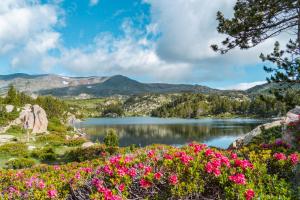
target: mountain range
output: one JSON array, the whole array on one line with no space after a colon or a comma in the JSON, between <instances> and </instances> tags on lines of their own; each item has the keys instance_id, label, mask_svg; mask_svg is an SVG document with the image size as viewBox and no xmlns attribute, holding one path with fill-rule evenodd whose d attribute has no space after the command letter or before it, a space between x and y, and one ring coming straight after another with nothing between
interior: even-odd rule
<instances>
[{"instance_id":1,"label":"mountain range","mask_svg":"<svg viewBox=\"0 0 300 200\"><path fill-rule=\"evenodd\" d=\"M142 83L124 76L120 75L101 77L96 76L84 77L70 77L51 74L36 75L32 75L20 73L5 75L0 75L0 95L5 95L10 84L12 84L20 91L33 95L51 95L59 97L69 97L86 98L101 97L117 95L134 95L150 93L181 93L185 92L210 94L213 93L218 93L229 92L223 90L215 89L205 86L200 85L178 84L154 83ZM264 84L249 89L243 92L254 94L258 92L260 93L271 88L269 84Z\"/></svg>"}]
</instances>

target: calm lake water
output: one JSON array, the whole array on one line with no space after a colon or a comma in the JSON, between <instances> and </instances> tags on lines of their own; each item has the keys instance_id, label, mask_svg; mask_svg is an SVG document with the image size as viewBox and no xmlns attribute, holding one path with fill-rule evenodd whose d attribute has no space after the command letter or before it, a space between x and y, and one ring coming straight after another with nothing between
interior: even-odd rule
<instances>
[{"instance_id":1,"label":"calm lake water","mask_svg":"<svg viewBox=\"0 0 300 200\"><path fill-rule=\"evenodd\" d=\"M135 143L138 146L144 146L152 144L165 144L178 146L186 144L192 141L195 141L205 143L210 146L214 146L222 148L226 148L238 137L252 130L258 125L266 122L267 121L252 119L188 119L166 118L138 117L128 117L124 118L90 118L77 125L77 127L84 128L87 133L89 138L93 141L97 140L102 141L105 135L105 131L110 128L116 129L120 139L120 146L128 146Z\"/></svg>"}]
</instances>

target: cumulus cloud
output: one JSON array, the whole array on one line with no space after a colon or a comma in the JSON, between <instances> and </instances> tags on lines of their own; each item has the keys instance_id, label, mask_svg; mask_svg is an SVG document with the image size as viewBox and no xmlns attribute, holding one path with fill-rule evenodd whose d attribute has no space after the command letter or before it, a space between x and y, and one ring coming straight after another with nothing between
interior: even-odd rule
<instances>
[{"instance_id":1,"label":"cumulus cloud","mask_svg":"<svg viewBox=\"0 0 300 200\"><path fill-rule=\"evenodd\" d=\"M156 25L158 29L161 33L161 37L157 40L156 52L161 59L170 63L183 62L190 64L194 70L207 72L205 73L211 75L215 74L216 70L220 73L225 73L233 67L240 67L260 63L259 54L262 52L270 52L273 48L274 44L276 40L287 40L288 37L276 38L271 39L252 49L245 51L243 51L236 49L225 55L221 55L212 51L210 47L213 44L218 44L226 37L217 32L217 27L216 14L220 9L227 17L231 17L233 13L233 7L236 1L236 0L217 1L205 0L198 1L196 0L173 0L171 4L168 0L143 0L151 6L151 23Z\"/></svg>"},{"instance_id":2,"label":"cumulus cloud","mask_svg":"<svg viewBox=\"0 0 300 200\"><path fill-rule=\"evenodd\" d=\"M31 66L35 63L38 64L37 59L43 60L43 57L47 57L50 50L57 48L58 43L61 34L53 30L61 23L59 16L59 8L52 4L43 4L43 5L36 1L18 0L5 0L1 1L0 12L0 57L11 57L11 66L15 68L22 67ZM37 65L36 67L41 67Z\"/></svg>"}]
</instances>

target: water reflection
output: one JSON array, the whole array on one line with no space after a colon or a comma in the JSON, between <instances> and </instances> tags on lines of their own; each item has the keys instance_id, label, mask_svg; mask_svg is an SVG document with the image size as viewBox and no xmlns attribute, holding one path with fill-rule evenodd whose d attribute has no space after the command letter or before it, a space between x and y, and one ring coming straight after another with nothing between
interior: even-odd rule
<instances>
[{"instance_id":1,"label":"water reflection","mask_svg":"<svg viewBox=\"0 0 300 200\"><path fill-rule=\"evenodd\" d=\"M133 144L144 146L156 143L174 145L180 145L185 144L191 141L196 141L223 148L227 148L231 142L239 136L248 132L264 121L244 119L225 120L213 119L186 120L178 119L163 119L144 117L138 117L134 118L128 118L108 119L110 118L102 119L90 119L78 125L85 129L92 141L98 140L102 142L105 135L105 131L110 128L116 129L120 138L120 146L127 146Z\"/></svg>"}]
</instances>

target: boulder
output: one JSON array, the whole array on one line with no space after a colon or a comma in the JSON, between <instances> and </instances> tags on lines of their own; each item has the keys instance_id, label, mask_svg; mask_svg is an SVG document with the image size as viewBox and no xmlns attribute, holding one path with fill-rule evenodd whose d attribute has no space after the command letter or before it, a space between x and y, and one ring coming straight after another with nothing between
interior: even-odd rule
<instances>
[{"instance_id":1,"label":"boulder","mask_svg":"<svg viewBox=\"0 0 300 200\"><path fill-rule=\"evenodd\" d=\"M22 124L25 129L31 129L32 131L32 133L46 133L47 131L48 121L46 113L44 109L37 105L30 106L32 105L28 104L24 106L24 107L20 114L19 118L16 121L15 119L16 124Z\"/></svg>"},{"instance_id":2,"label":"boulder","mask_svg":"<svg viewBox=\"0 0 300 200\"><path fill-rule=\"evenodd\" d=\"M12 105L6 105L5 108L7 113L11 113L14 109L14 106Z\"/></svg>"},{"instance_id":3,"label":"boulder","mask_svg":"<svg viewBox=\"0 0 300 200\"><path fill-rule=\"evenodd\" d=\"M96 145L92 142L86 142L84 143L83 143L81 147L84 148L86 148Z\"/></svg>"},{"instance_id":4,"label":"boulder","mask_svg":"<svg viewBox=\"0 0 300 200\"><path fill-rule=\"evenodd\" d=\"M296 107L288 112L286 117L285 119L285 123L288 124L294 122L298 122L300 119L300 106L296 106Z\"/></svg>"},{"instance_id":5,"label":"boulder","mask_svg":"<svg viewBox=\"0 0 300 200\"><path fill-rule=\"evenodd\" d=\"M14 141L16 140L16 137L12 135L0 135L0 144Z\"/></svg>"},{"instance_id":6,"label":"boulder","mask_svg":"<svg viewBox=\"0 0 300 200\"><path fill-rule=\"evenodd\" d=\"M232 143L231 147L236 148L240 148L241 146L249 144L254 137L260 135L262 133L262 129L264 126L264 129L269 129L274 127L283 125L284 124L284 120L282 119L280 120L279 120L272 122L257 126L257 127L250 132L242 136L237 139Z\"/></svg>"},{"instance_id":7,"label":"boulder","mask_svg":"<svg viewBox=\"0 0 300 200\"><path fill-rule=\"evenodd\" d=\"M71 114L70 113L67 119L67 124L70 126L75 127L76 125L77 124L81 122L79 119L77 119L75 115Z\"/></svg>"}]
</instances>

